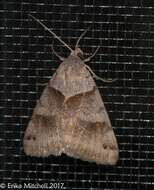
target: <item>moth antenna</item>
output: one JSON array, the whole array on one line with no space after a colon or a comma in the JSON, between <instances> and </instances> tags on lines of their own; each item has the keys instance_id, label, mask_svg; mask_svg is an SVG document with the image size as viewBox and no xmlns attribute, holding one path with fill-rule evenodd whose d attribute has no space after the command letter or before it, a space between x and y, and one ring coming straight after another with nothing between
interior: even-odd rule
<instances>
[{"instance_id":1,"label":"moth antenna","mask_svg":"<svg viewBox=\"0 0 154 190\"><path fill-rule=\"evenodd\" d=\"M107 80L100 77L96 75L88 65L85 65L86 67L92 75L92 76L98 80L100 80L104 82L113 82L117 80L115 79L111 80Z\"/></svg>"},{"instance_id":2,"label":"moth antenna","mask_svg":"<svg viewBox=\"0 0 154 190\"><path fill-rule=\"evenodd\" d=\"M52 43L51 48L52 50L55 55L62 61L66 60L65 59L65 58L59 55L54 49L53 45Z\"/></svg>"},{"instance_id":3,"label":"moth antenna","mask_svg":"<svg viewBox=\"0 0 154 190\"><path fill-rule=\"evenodd\" d=\"M46 30L50 33L57 39L65 46L72 52L74 52L63 40L62 41L60 37L59 37L47 27L39 20L32 15L31 14L27 14L34 19L36 21Z\"/></svg>"},{"instance_id":4,"label":"moth antenna","mask_svg":"<svg viewBox=\"0 0 154 190\"><path fill-rule=\"evenodd\" d=\"M95 56L98 51L100 47L101 46L98 46L94 53L90 56L84 60L84 62L88 62Z\"/></svg>"},{"instance_id":5,"label":"moth antenna","mask_svg":"<svg viewBox=\"0 0 154 190\"><path fill-rule=\"evenodd\" d=\"M85 31L81 34L76 43L75 48L78 48L78 45L80 41L86 33L90 28L89 26Z\"/></svg>"}]
</instances>

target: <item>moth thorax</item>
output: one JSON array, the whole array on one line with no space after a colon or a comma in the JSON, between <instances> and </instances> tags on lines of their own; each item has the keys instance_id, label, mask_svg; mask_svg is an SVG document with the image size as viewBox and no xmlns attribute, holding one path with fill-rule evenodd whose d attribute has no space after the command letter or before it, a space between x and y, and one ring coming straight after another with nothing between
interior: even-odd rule
<instances>
[{"instance_id":1,"label":"moth thorax","mask_svg":"<svg viewBox=\"0 0 154 190\"><path fill-rule=\"evenodd\" d=\"M84 54L83 51L79 48L75 48L74 54L76 55L82 59L84 59L84 55L83 57Z\"/></svg>"}]
</instances>

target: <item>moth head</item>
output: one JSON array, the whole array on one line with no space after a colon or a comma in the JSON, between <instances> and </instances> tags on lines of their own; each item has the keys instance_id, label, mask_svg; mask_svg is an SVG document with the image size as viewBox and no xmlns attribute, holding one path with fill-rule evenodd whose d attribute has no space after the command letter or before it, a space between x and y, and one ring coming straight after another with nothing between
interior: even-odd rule
<instances>
[{"instance_id":1,"label":"moth head","mask_svg":"<svg viewBox=\"0 0 154 190\"><path fill-rule=\"evenodd\" d=\"M79 43L80 41L89 29L88 27L80 36L77 41L75 46L75 50L71 53L81 58L82 59L84 59L84 55L83 57L84 54L82 50L78 47L79 45Z\"/></svg>"},{"instance_id":2,"label":"moth head","mask_svg":"<svg viewBox=\"0 0 154 190\"><path fill-rule=\"evenodd\" d=\"M65 46L70 50L72 55L75 55L81 58L82 60L83 58L83 52L78 46L80 41L89 29L88 27L80 36L77 41L75 46L75 50L74 50L68 46L65 42L52 31L47 27L39 20L32 15L30 13L29 16L39 23L42 27L50 33L57 39ZM65 59L63 58L56 53L53 48L53 45L52 47L53 51L55 55L57 55L61 60Z\"/></svg>"},{"instance_id":3,"label":"moth head","mask_svg":"<svg viewBox=\"0 0 154 190\"><path fill-rule=\"evenodd\" d=\"M81 58L82 59L84 59L84 54L82 50L80 48L76 47L73 53L75 55Z\"/></svg>"}]
</instances>

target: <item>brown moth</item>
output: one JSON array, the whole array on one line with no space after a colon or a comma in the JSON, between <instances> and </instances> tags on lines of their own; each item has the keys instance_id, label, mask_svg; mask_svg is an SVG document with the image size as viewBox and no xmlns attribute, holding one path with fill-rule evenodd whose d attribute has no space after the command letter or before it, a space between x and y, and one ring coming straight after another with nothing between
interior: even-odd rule
<instances>
[{"instance_id":1,"label":"brown moth","mask_svg":"<svg viewBox=\"0 0 154 190\"><path fill-rule=\"evenodd\" d=\"M30 15L32 17L66 46L71 50L71 54L66 58L61 57L53 50L56 55L63 61L50 80L37 103L30 121L26 130L23 143L24 145L24 150L27 155L39 157L46 157L50 155L60 155L64 153L69 156L83 160L100 164L106 164L113 165L117 162L119 155L118 145L106 110L100 94L92 77L91 74L98 78L84 62L90 60L94 56L98 49L95 52L92 56L84 60L81 59L83 52L77 47L80 40L86 31L81 35L76 45L75 51L73 50L36 18Z\"/></svg>"}]
</instances>

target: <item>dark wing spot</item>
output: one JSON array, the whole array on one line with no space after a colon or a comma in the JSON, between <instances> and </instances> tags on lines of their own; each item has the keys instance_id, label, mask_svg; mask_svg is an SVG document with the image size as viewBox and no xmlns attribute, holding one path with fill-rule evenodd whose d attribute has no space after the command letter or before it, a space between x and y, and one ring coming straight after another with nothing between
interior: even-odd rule
<instances>
[{"instance_id":1,"label":"dark wing spot","mask_svg":"<svg viewBox=\"0 0 154 190\"><path fill-rule=\"evenodd\" d=\"M28 140L34 140L35 142L36 139L37 138L31 135L30 135L25 138Z\"/></svg>"},{"instance_id":2,"label":"dark wing spot","mask_svg":"<svg viewBox=\"0 0 154 190\"><path fill-rule=\"evenodd\" d=\"M112 150L116 150L117 148L114 146L110 146L111 151Z\"/></svg>"},{"instance_id":3,"label":"dark wing spot","mask_svg":"<svg viewBox=\"0 0 154 190\"><path fill-rule=\"evenodd\" d=\"M101 106L99 109L99 111L103 111L105 108L106 107Z\"/></svg>"},{"instance_id":4,"label":"dark wing spot","mask_svg":"<svg viewBox=\"0 0 154 190\"><path fill-rule=\"evenodd\" d=\"M106 149L107 149L107 145L103 144L103 148Z\"/></svg>"}]
</instances>

